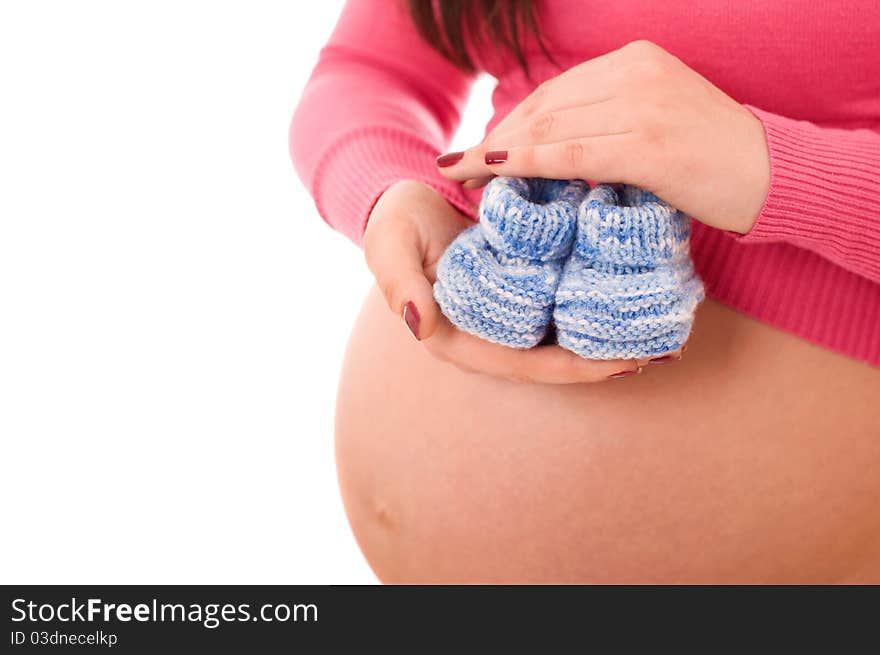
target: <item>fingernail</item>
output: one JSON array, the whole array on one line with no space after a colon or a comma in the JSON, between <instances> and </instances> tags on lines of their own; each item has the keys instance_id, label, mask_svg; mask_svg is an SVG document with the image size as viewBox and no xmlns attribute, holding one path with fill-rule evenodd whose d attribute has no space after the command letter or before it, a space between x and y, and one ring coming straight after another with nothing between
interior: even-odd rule
<instances>
[{"instance_id":1,"label":"fingernail","mask_svg":"<svg viewBox=\"0 0 880 655\"><path fill-rule=\"evenodd\" d=\"M412 301L408 301L404 306L403 315L404 320L407 326L416 339L419 340L419 330L420 316L416 307Z\"/></svg>"},{"instance_id":2,"label":"fingernail","mask_svg":"<svg viewBox=\"0 0 880 655\"><path fill-rule=\"evenodd\" d=\"M508 153L505 149L505 151L490 151L485 154L485 163L488 165L494 164L498 164L506 162L508 157Z\"/></svg>"},{"instance_id":3,"label":"fingernail","mask_svg":"<svg viewBox=\"0 0 880 655\"><path fill-rule=\"evenodd\" d=\"M613 374L608 376L608 379L616 379L628 377L641 373L642 369L640 366L639 368L632 370L628 370Z\"/></svg>"},{"instance_id":4,"label":"fingernail","mask_svg":"<svg viewBox=\"0 0 880 655\"><path fill-rule=\"evenodd\" d=\"M677 355L666 355L649 360L649 364L661 364L681 360L682 356L679 354Z\"/></svg>"},{"instance_id":5,"label":"fingernail","mask_svg":"<svg viewBox=\"0 0 880 655\"><path fill-rule=\"evenodd\" d=\"M464 156L464 152L451 152L437 157L436 161L437 167L447 167L455 164L459 162Z\"/></svg>"},{"instance_id":6,"label":"fingernail","mask_svg":"<svg viewBox=\"0 0 880 655\"><path fill-rule=\"evenodd\" d=\"M688 346L686 344L682 346L680 352L683 353L687 350Z\"/></svg>"}]
</instances>

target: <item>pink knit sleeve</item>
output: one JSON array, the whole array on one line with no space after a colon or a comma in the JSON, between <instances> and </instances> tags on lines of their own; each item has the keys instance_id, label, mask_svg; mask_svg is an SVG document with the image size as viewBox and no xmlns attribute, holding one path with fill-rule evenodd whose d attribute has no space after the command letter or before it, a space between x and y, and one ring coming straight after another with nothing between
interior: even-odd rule
<instances>
[{"instance_id":1,"label":"pink knit sleeve","mask_svg":"<svg viewBox=\"0 0 880 655\"><path fill-rule=\"evenodd\" d=\"M397 0L349 0L306 86L291 123L289 145L296 170L310 192L323 219L359 245L370 209L381 194L394 182L412 178L430 185L462 211L469 212L472 206L459 183L449 181L438 174L434 157L447 148L468 97L472 78L449 63L420 37L406 10L405 3Z\"/></svg>"},{"instance_id":2,"label":"pink knit sleeve","mask_svg":"<svg viewBox=\"0 0 880 655\"><path fill-rule=\"evenodd\" d=\"M738 239L744 243L786 242L812 251L840 266L876 282L880 282L880 133L867 129L836 129L820 127L805 121L794 120L746 105L764 125L770 156L771 178L769 191L753 229Z\"/></svg>"}]
</instances>

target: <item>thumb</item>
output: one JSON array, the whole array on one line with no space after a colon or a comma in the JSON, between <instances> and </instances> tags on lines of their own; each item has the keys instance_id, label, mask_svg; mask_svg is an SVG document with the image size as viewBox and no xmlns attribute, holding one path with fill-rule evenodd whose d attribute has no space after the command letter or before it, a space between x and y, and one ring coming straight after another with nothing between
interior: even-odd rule
<instances>
[{"instance_id":1,"label":"thumb","mask_svg":"<svg viewBox=\"0 0 880 655\"><path fill-rule=\"evenodd\" d=\"M403 319L410 330L419 341L433 334L441 318L440 310L433 297L433 286L424 272L424 249L419 236L409 224L385 225L378 233L371 234L369 240L364 245L367 263L391 311Z\"/></svg>"}]
</instances>

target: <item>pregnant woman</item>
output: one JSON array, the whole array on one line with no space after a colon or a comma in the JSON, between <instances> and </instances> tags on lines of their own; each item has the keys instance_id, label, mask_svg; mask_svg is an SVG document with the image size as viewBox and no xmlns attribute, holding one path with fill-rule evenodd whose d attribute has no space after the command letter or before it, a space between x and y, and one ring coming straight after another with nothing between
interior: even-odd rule
<instances>
[{"instance_id":1,"label":"pregnant woman","mask_svg":"<svg viewBox=\"0 0 880 655\"><path fill-rule=\"evenodd\" d=\"M880 582L880 47L880 4L873 0L828 3L815 0L509 0L349 0L308 84L290 130L293 160L325 220L362 247L377 281L353 329L339 388L336 429L338 474L348 517L364 554L382 581L430 583L795 583ZM472 223L479 187L495 175L621 182L647 189L693 218L692 257L707 290L685 351L654 361L588 361L552 344L516 351L457 331L441 314L430 293L437 261L455 236ZM445 153L474 80L483 71L495 77L494 114L483 142L462 153Z\"/></svg>"}]
</instances>

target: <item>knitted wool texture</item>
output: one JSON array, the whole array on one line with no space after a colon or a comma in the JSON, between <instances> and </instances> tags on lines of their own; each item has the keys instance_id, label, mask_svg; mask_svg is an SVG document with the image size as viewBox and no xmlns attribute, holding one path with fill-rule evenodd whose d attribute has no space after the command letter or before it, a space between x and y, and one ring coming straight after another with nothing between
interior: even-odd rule
<instances>
[{"instance_id":1,"label":"knitted wool texture","mask_svg":"<svg viewBox=\"0 0 880 655\"><path fill-rule=\"evenodd\" d=\"M532 348L544 338L552 318L556 322L558 344L589 359L624 359L650 357L679 349L691 331L695 308L704 295L702 283L695 274L689 255L690 219L649 192L628 185L598 185L591 190L582 182L498 177L491 181L483 193L479 223L460 234L440 260L434 294L443 312L458 328L493 342L520 348Z\"/></svg>"},{"instance_id":2,"label":"knitted wool texture","mask_svg":"<svg viewBox=\"0 0 880 655\"><path fill-rule=\"evenodd\" d=\"M628 185L614 186L602 184L593 188L579 207L577 234L573 250L566 264L556 296L556 304L553 316L560 345L584 357L592 359L625 359L651 357L676 350L684 344L691 330L696 306L704 297L703 285L694 270L689 254L690 219L649 192Z\"/></svg>"},{"instance_id":3,"label":"knitted wool texture","mask_svg":"<svg viewBox=\"0 0 880 655\"><path fill-rule=\"evenodd\" d=\"M479 210L479 223L459 235L445 252L438 265L434 295L444 314L460 329L493 342L518 348L532 348L543 339L550 323L563 264L571 252L576 230L578 208L589 189L585 182L497 177L490 181L483 194Z\"/></svg>"}]
</instances>

